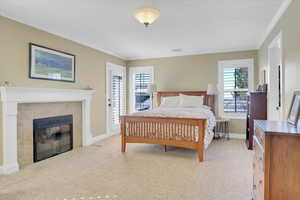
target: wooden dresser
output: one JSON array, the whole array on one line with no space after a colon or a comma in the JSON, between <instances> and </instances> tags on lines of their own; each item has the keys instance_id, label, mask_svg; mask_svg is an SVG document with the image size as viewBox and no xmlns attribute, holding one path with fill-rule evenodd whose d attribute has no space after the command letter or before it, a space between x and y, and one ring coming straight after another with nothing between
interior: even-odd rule
<instances>
[{"instance_id":1,"label":"wooden dresser","mask_svg":"<svg viewBox=\"0 0 300 200\"><path fill-rule=\"evenodd\" d=\"M253 145L254 125L254 120L267 120L267 93L263 92L252 92L254 93L249 93L248 98L247 120L246 121L247 124L246 129L246 144L248 148L248 149L252 150L253 149Z\"/></svg>"},{"instance_id":2,"label":"wooden dresser","mask_svg":"<svg viewBox=\"0 0 300 200\"><path fill-rule=\"evenodd\" d=\"M298 129L285 122L276 122L259 120L255 122L255 136L253 137L255 154L253 164L253 189L252 187L253 195L253 200L300 200L300 126Z\"/></svg>"}]
</instances>

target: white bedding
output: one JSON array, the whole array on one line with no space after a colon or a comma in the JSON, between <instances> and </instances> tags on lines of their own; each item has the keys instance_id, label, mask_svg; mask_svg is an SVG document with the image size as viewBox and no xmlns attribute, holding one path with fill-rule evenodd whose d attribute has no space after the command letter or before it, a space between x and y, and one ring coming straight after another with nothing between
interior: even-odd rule
<instances>
[{"instance_id":1,"label":"white bedding","mask_svg":"<svg viewBox=\"0 0 300 200\"><path fill-rule=\"evenodd\" d=\"M167 117L188 118L198 118L203 119L203 118L207 119L205 137L205 142L204 140L205 148L207 148L208 147L212 140L214 135L213 130L214 126L216 125L216 121L215 116L211 110L206 106L201 106L203 107L183 108L179 107L175 108L164 108L162 107L156 108L152 110L134 113L132 114L135 116L156 117Z\"/></svg>"}]
</instances>

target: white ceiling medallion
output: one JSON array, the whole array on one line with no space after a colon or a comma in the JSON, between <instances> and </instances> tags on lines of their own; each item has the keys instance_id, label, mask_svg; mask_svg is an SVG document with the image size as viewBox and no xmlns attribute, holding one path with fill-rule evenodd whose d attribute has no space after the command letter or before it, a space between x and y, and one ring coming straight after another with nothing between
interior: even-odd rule
<instances>
[{"instance_id":1,"label":"white ceiling medallion","mask_svg":"<svg viewBox=\"0 0 300 200\"><path fill-rule=\"evenodd\" d=\"M160 14L160 11L156 9L150 8L143 8L134 12L134 16L136 19L138 21L143 24L147 27L159 18Z\"/></svg>"}]
</instances>

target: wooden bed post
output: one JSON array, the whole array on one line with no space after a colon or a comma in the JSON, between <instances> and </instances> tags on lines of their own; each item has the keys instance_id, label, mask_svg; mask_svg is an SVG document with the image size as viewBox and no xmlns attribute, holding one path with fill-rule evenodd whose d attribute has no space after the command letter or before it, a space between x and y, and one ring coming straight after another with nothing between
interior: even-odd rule
<instances>
[{"instance_id":1,"label":"wooden bed post","mask_svg":"<svg viewBox=\"0 0 300 200\"><path fill-rule=\"evenodd\" d=\"M127 117L123 116L121 118L121 152L125 152L126 150L126 118Z\"/></svg>"},{"instance_id":2,"label":"wooden bed post","mask_svg":"<svg viewBox=\"0 0 300 200\"><path fill-rule=\"evenodd\" d=\"M205 130L206 120L204 119L199 122L199 134L198 143L199 141L198 150L199 162L203 162L204 161L205 153L205 147L204 143L205 135Z\"/></svg>"}]
</instances>

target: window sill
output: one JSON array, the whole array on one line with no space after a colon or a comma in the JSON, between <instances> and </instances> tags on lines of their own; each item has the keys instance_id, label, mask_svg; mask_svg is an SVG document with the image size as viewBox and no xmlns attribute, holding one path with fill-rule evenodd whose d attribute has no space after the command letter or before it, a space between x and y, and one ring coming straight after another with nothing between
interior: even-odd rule
<instances>
[{"instance_id":1,"label":"window sill","mask_svg":"<svg viewBox=\"0 0 300 200\"><path fill-rule=\"evenodd\" d=\"M223 114L222 113L221 118L230 119L235 119L246 120L247 118L246 114L242 115L227 114Z\"/></svg>"}]
</instances>

